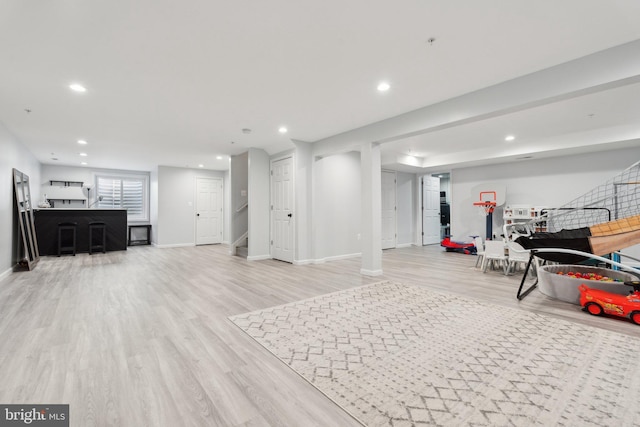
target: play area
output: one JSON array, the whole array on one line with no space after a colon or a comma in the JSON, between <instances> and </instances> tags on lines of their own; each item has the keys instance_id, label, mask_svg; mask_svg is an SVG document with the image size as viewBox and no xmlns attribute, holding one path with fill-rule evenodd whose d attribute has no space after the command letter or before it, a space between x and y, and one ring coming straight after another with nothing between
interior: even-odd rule
<instances>
[{"instance_id":1,"label":"play area","mask_svg":"<svg viewBox=\"0 0 640 427\"><path fill-rule=\"evenodd\" d=\"M536 288L547 296L584 307L586 312L593 315L614 315L628 318L635 323L640 323L640 259L621 251L640 244L640 162L637 162L617 175L583 195L559 207L508 205L498 197L502 191L480 190L478 200L472 205L486 217L485 241L481 236L471 236L468 241L460 241L447 237L440 244L447 250L478 256L476 266L481 265L483 273L490 267L501 269L504 274L514 273L518 266L522 266L523 275L516 296L520 301ZM497 206L503 206L504 225L496 238L493 228L493 214Z\"/></svg>"}]
</instances>

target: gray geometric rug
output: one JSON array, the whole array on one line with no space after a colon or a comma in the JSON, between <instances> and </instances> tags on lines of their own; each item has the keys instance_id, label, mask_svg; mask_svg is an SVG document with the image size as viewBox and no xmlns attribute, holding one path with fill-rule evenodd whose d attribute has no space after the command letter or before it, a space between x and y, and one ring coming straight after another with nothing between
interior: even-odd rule
<instances>
[{"instance_id":1,"label":"gray geometric rug","mask_svg":"<svg viewBox=\"0 0 640 427\"><path fill-rule=\"evenodd\" d=\"M381 282L229 318L235 324L363 424L369 426L625 426L640 425L640 339L543 316L393 282Z\"/></svg>"}]
</instances>

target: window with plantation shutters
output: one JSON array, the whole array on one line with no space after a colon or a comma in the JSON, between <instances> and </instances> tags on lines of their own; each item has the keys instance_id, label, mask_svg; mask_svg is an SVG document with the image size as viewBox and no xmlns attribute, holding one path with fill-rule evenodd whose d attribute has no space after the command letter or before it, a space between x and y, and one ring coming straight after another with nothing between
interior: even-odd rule
<instances>
[{"instance_id":1,"label":"window with plantation shutters","mask_svg":"<svg viewBox=\"0 0 640 427\"><path fill-rule=\"evenodd\" d=\"M122 208L127 209L127 216L129 221L148 221L148 201L147 190L148 186L146 177L102 176L96 176L96 187L97 207L102 208Z\"/></svg>"}]
</instances>

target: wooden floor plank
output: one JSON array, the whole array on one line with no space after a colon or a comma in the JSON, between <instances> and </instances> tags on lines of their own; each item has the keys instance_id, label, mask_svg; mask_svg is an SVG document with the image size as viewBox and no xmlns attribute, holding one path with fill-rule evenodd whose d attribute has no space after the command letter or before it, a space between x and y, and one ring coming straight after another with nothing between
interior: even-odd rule
<instances>
[{"instance_id":1,"label":"wooden floor plank","mask_svg":"<svg viewBox=\"0 0 640 427\"><path fill-rule=\"evenodd\" d=\"M360 424L232 324L226 317L388 279L465 296L502 306L526 310L626 334L635 339L640 338L640 328L625 320L593 317L581 311L580 307L547 298L536 290L522 302L515 299L522 272L507 277L494 270L483 273L474 267L476 257L446 252L438 246L416 247L387 250L383 252L383 277L360 276L360 258L355 258L314 265L297 266L272 260L250 262L230 255L225 245L161 249L148 246L131 247L127 251L60 257L43 257L34 271L11 274L0 285L0 403L70 403L72 426L143 425L304 426L323 425L356 426Z\"/></svg>"}]
</instances>

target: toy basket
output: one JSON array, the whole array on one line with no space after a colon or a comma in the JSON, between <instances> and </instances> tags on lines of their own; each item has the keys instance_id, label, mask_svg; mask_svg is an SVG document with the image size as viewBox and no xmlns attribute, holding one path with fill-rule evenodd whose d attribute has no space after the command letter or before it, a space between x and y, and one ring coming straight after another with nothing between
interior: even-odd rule
<instances>
[{"instance_id":1,"label":"toy basket","mask_svg":"<svg viewBox=\"0 0 640 427\"><path fill-rule=\"evenodd\" d=\"M577 265L548 265L540 268L538 272L538 288L543 294L556 299L579 305L580 293L578 287L584 282L589 288L598 289L617 294L624 295L628 295L632 288L623 284L624 281L628 281L639 280L636 276L626 272L613 270L600 267L593 267ZM567 272L592 273L599 275L605 276L618 281L609 282L605 281L589 280L566 276ZM561 275L557 273L564 273Z\"/></svg>"}]
</instances>

